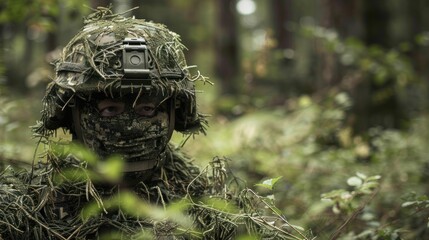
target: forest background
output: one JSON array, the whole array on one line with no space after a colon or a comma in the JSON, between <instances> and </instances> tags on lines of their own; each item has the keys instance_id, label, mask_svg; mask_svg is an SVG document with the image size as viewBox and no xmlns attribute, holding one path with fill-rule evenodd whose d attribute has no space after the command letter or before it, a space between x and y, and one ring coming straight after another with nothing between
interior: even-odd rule
<instances>
[{"instance_id":1,"label":"forest background","mask_svg":"<svg viewBox=\"0 0 429 240\"><path fill-rule=\"evenodd\" d=\"M207 136L198 135L188 140L183 148L202 167L214 157L227 158L231 172L274 202L290 222L320 239L424 239L429 237L428 221L429 213L428 187L429 177L428 87L429 41L429 2L422 0L219 0L118 0L114 1L94 0L1 0L0 6L0 169L8 165L22 166L32 162L36 143L29 129L39 118L44 89L54 75L51 62L60 55L61 49L81 27L83 17L91 12L90 8L112 4L114 11L118 13L139 6L131 15L164 24L181 35L183 43L190 49L186 53L188 65L197 65L202 74L215 84L197 86L202 92L198 93L199 109L210 115ZM176 144L183 144L182 136L174 135Z\"/></svg>"}]
</instances>

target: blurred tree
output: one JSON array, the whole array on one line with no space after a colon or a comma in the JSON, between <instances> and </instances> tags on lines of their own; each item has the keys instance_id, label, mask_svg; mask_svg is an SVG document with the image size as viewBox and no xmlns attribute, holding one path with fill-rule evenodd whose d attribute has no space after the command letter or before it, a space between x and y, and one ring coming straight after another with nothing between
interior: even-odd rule
<instances>
[{"instance_id":1,"label":"blurred tree","mask_svg":"<svg viewBox=\"0 0 429 240\"><path fill-rule=\"evenodd\" d=\"M405 50L412 60L413 64L421 79L423 79L422 84L428 84L429 82L429 34L429 16L427 13L429 10L429 2L425 0L418 0L414 1L400 1L402 4L396 7L396 13L404 12L404 15L401 22L397 22L395 25L400 26L403 30L397 41L400 41L400 49ZM429 99L427 96L428 88L424 94L417 94L416 87L420 90L424 89L424 85L418 85L413 89L413 93L408 96L410 101L406 108L412 116L425 112L429 109Z\"/></svg>"},{"instance_id":2,"label":"blurred tree","mask_svg":"<svg viewBox=\"0 0 429 240\"><path fill-rule=\"evenodd\" d=\"M226 95L230 94L232 95L239 92L238 75L240 68L239 64L238 41L238 36L236 16L234 0L216 0L216 22L217 24L214 37L215 39L215 73L221 83L221 93Z\"/></svg>"},{"instance_id":3,"label":"blurred tree","mask_svg":"<svg viewBox=\"0 0 429 240\"><path fill-rule=\"evenodd\" d=\"M363 7L363 19L365 27L364 41L368 44L375 44L386 47L391 47L391 43L389 37L389 22L391 18L389 11L389 1L384 0L374 1L369 0L365 0Z\"/></svg>"},{"instance_id":4,"label":"blurred tree","mask_svg":"<svg viewBox=\"0 0 429 240\"><path fill-rule=\"evenodd\" d=\"M399 128L403 120L402 111L398 104L397 96L392 91L395 83L393 79L388 78L383 81L378 81L373 78L371 78L366 81L361 82L362 86L359 86L353 94L355 103L354 107L355 123L355 129L359 132L365 131L369 128L377 126L383 126L389 128ZM388 49L394 46L394 42L391 41L389 29L389 25L392 19L390 12L391 1L382 0L376 1L364 0L363 11L364 34L363 39L366 45ZM375 99L375 95L380 92L392 92L381 99Z\"/></svg>"},{"instance_id":5,"label":"blurred tree","mask_svg":"<svg viewBox=\"0 0 429 240\"><path fill-rule=\"evenodd\" d=\"M274 32L274 36L276 39L276 48L284 50L285 49L289 49L293 47L291 32L287 28L288 23L292 20L293 0L272 0L270 3L270 10L272 18L272 23Z\"/></svg>"},{"instance_id":6,"label":"blurred tree","mask_svg":"<svg viewBox=\"0 0 429 240\"><path fill-rule=\"evenodd\" d=\"M340 0L323 0L322 2L323 12L321 22L322 26L328 29L335 29L340 38L350 37L354 36L358 37L362 34L359 27L360 23L359 1L355 0L344 1ZM317 89L324 89L337 86L341 81L341 75L344 73L340 67L338 59L333 51L321 51L321 60L319 64L320 81L317 85Z\"/></svg>"},{"instance_id":7,"label":"blurred tree","mask_svg":"<svg viewBox=\"0 0 429 240\"><path fill-rule=\"evenodd\" d=\"M48 78L46 71L41 71L42 65L46 64L46 54L54 50L61 42L63 35L70 35L69 27L74 26L73 21L77 16L81 16L87 9L83 6L87 3L87 0L66 1L62 0L40 0L28 1L22 0L18 1L10 0L5 0L0 3L0 25L2 34L0 38L1 51L0 64L4 64L5 68L4 74L7 85L16 90L23 92L27 90L29 82L34 80L39 81L43 78Z\"/></svg>"},{"instance_id":8,"label":"blurred tree","mask_svg":"<svg viewBox=\"0 0 429 240\"><path fill-rule=\"evenodd\" d=\"M332 29L336 35L332 35L331 39L362 39L362 42L367 48L358 65L357 73L363 74L357 79L348 79L346 74L350 72L349 64L337 53L344 51L331 45L320 50L317 72L320 76L315 88L315 92L334 87L339 87L350 92L354 103L349 120L356 133L364 133L367 129L377 126L382 126L388 128L401 128L407 118L398 98L398 81L397 76L389 74L389 64L394 61L382 53L393 53L401 49L396 49L399 44L393 36L409 30L396 27L392 27L397 19L402 19L400 14L394 14L394 4L390 1L352 1L324 0L322 15L320 22L322 26L328 30ZM395 4L404 4L403 0L397 0ZM363 65L366 60L370 65ZM372 69L368 75L367 69Z\"/></svg>"},{"instance_id":9,"label":"blurred tree","mask_svg":"<svg viewBox=\"0 0 429 240\"><path fill-rule=\"evenodd\" d=\"M322 25L331 27L336 29L340 37L352 37L350 36L359 37L362 35L362 27L360 10L362 5L360 0L351 0L347 1L335 0L324 0L323 5L325 6L323 10L325 14L322 20Z\"/></svg>"},{"instance_id":10,"label":"blurred tree","mask_svg":"<svg viewBox=\"0 0 429 240\"><path fill-rule=\"evenodd\" d=\"M29 65L28 60L32 58L33 50L33 46L31 43L30 37L36 37L36 35L30 36L37 33L40 27L46 27L41 24L43 19L42 11L38 11L37 6L33 6L30 2L6 0L1 2L0 13L0 21L2 29L1 41L2 51L1 61L5 66L5 78L6 84L15 88L23 90L25 87L25 78L29 71L29 67L24 67ZM14 49L19 50L19 52L15 52ZM25 35L31 35L28 37Z\"/></svg>"},{"instance_id":11,"label":"blurred tree","mask_svg":"<svg viewBox=\"0 0 429 240\"><path fill-rule=\"evenodd\" d=\"M271 24L273 31L273 37L275 41L273 49L273 54L275 59L274 63L279 72L275 78L281 77L278 79L274 79L274 82L284 97L287 97L287 94L285 94L288 90L290 79L289 75L287 74L291 72L292 63L291 59L293 58L294 39L291 31L288 27L293 20L292 15L294 8L293 0L271 0L268 9L269 13L268 16L271 16Z\"/></svg>"}]
</instances>

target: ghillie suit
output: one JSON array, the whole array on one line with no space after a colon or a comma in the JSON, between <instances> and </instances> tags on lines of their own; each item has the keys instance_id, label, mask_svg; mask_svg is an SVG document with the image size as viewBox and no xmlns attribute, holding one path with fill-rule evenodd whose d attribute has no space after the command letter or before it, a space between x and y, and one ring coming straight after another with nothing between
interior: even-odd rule
<instances>
[{"instance_id":1,"label":"ghillie suit","mask_svg":"<svg viewBox=\"0 0 429 240\"><path fill-rule=\"evenodd\" d=\"M46 156L47 164L34 164L32 171L18 171L8 168L0 173L0 239L101 239L144 239L144 235L150 239L233 239L243 233L270 239L298 239L284 227L295 229L275 209L262 198L248 189L232 191L229 185L224 163L221 159L215 158L210 167L201 171L173 146L168 143L174 130L187 134L204 132L206 121L203 115L197 112L194 85L196 80L207 81L200 73L192 76L183 56L182 48L178 35L159 24L113 14L107 9L101 8L85 20L86 24L64 49L62 56L55 64L57 76L48 87L43 102L42 119L33 129L47 147ZM121 155L123 176L119 182L93 178L98 162L106 165L111 153ZM80 157L80 150L69 151L66 146L52 143L51 138L59 128L70 130L74 140L96 153L98 161L87 156ZM166 208L178 201L186 203L182 215L153 216L157 205ZM99 108L100 103L106 99L118 99L129 104L116 108ZM270 218L264 216L260 204L273 210L274 216ZM182 225L180 218L191 218L189 225ZM156 105L151 105L150 99L156 99ZM127 193L133 193L127 198L120 198ZM138 103L142 97L149 102Z\"/></svg>"},{"instance_id":2,"label":"ghillie suit","mask_svg":"<svg viewBox=\"0 0 429 240\"><path fill-rule=\"evenodd\" d=\"M154 205L138 204L131 210L117 202L111 207L110 198L122 193L112 189L107 193L105 188L100 188L93 183L90 178L76 178L64 172L86 172L86 165L69 155L60 161L58 166L51 164L38 166L32 175L25 171L15 172L11 169L7 169L0 175L0 206L0 239L214 239L234 239L238 236L249 234L264 239L306 239L294 236L285 219L279 215L266 217L264 208L273 206L249 189L245 189L235 192L228 188L224 162L222 159L215 158L210 166L201 172L177 151L162 169L163 175L156 174L152 179L133 186L132 191L142 200L168 208L170 204L180 201L186 202L182 214L170 216L190 217L190 225L184 225L172 218L154 219L144 216L136 216L133 211L140 211L139 208L144 211L156 210ZM88 210L81 212L90 202L97 211L86 217ZM130 201L129 198L121 201ZM57 184L60 179L61 184Z\"/></svg>"}]
</instances>

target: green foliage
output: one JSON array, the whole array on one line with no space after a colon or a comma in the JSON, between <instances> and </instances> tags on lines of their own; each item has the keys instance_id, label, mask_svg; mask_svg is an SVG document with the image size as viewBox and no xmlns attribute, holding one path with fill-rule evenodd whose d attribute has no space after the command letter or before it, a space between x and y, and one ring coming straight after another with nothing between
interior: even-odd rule
<instances>
[{"instance_id":1,"label":"green foliage","mask_svg":"<svg viewBox=\"0 0 429 240\"><path fill-rule=\"evenodd\" d=\"M36 0L32 1L12 0L4 0L1 4L2 7L0 11L0 23L25 23L26 25L47 31L53 30L57 24L55 19L60 13L60 8L64 7L64 8L76 10L83 14L89 10L85 5L89 4L87 0L75 0L71 1L57 0Z\"/></svg>"},{"instance_id":2,"label":"green foliage","mask_svg":"<svg viewBox=\"0 0 429 240\"><path fill-rule=\"evenodd\" d=\"M206 156L223 154L230 159L229 166L234 174L257 186L263 191L272 191L264 197L267 203L272 203L292 221L306 229L311 229L314 235L323 239L335 236L345 238L350 237L380 239L384 237L423 238L429 234L426 228L427 217L422 210L418 214L409 212L410 208L400 207L403 203L402 197L413 191L421 195L428 195L427 190L424 186L427 182L427 158L425 154L428 142L428 117L415 118L408 130L386 130L375 128L361 135L353 135L352 131L345 120L352 102L346 93L332 91L321 98L314 98L304 96L289 100L288 105L268 111L254 109L227 124L212 122L206 138L201 137L194 141L190 140L185 148L196 156ZM321 195L329 201L319 199ZM408 202L416 201L411 198Z\"/></svg>"},{"instance_id":3,"label":"green foliage","mask_svg":"<svg viewBox=\"0 0 429 240\"><path fill-rule=\"evenodd\" d=\"M425 46L429 46L429 32L424 32L416 36L415 41L418 45Z\"/></svg>"},{"instance_id":4,"label":"green foliage","mask_svg":"<svg viewBox=\"0 0 429 240\"><path fill-rule=\"evenodd\" d=\"M254 184L257 186L258 186L271 190L273 190L274 185L282 178L281 176L279 177L273 178L265 180L261 183Z\"/></svg>"},{"instance_id":5,"label":"green foliage","mask_svg":"<svg viewBox=\"0 0 429 240\"><path fill-rule=\"evenodd\" d=\"M363 195L367 195L372 194L379 184L378 180L381 178L379 175L368 177L361 173L357 173L356 176L349 177L346 183L354 189L350 191L344 189L340 189L332 191L328 193L321 194L322 200L328 200L333 206L333 213L340 214L343 210L347 213L351 213L357 210L358 206L354 202L358 198Z\"/></svg>"},{"instance_id":6,"label":"green foliage","mask_svg":"<svg viewBox=\"0 0 429 240\"><path fill-rule=\"evenodd\" d=\"M407 54L410 50L409 47L404 47L406 43L396 48L386 49L376 45L367 46L359 39L351 37L344 40L339 37L335 30L328 29L318 26L310 25L306 25L302 27L301 31L304 36L310 37L321 41L327 51L331 52L337 55L336 59L345 67L346 72L343 76L359 76L359 81L370 81L379 86L385 84L389 81L393 82L393 89L389 89L377 92L372 96L375 101L382 101L390 96L399 94L407 86L411 83L420 80ZM424 43L424 34L418 36L415 42L406 44L408 46ZM348 79L345 77L344 80Z\"/></svg>"},{"instance_id":7,"label":"green foliage","mask_svg":"<svg viewBox=\"0 0 429 240\"><path fill-rule=\"evenodd\" d=\"M297 225L311 230L313 234L322 239L337 235L342 239L377 239L401 237L406 239L423 238L428 234L427 188L427 158L425 154L428 142L428 118L424 116L415 119L408 130L385 130L376 128L361 136L353 136L349 127L345 124L344 119L351 104L349 97L343 93L334 92L320 100L306 96L290 100L287 106L269 111L254 111L229 123L212 121L207 137L195 136L196 140L189 139L185 148L204 164L204 158L208 159L220 153L230 159L227 167L215 161L211 165L220 171L212 173L218 178L226 180L223 172L231 171L235 175L247 180L251 185L256 185L262 194L247 192L262 204L257 207L280 218L288 219L287 224L282 228L303 232ZM88 178L117 180L119 176L111 173L120 168L117 161L100 162L96 156L80 146L71 146L64 149L61 147L52 149L66 155L71 151L80 159L87 169L80 172L65 171L64 177L73 180L84 180ZM230 216L240 216L228 201L214 198L201 200L204 206ZM109 208L122 208L144 215L146 210L135 211L132 206L140 205L140 201L134 201L132 195L129 202L118 197L104 200L89 206L96 206L105 200ZM165 209L142 204L142 208L157 209L154 213L161 217L171 217L186 209L186 204L178 203L179 212L172 211L168 205ZM331 201L321 201L320 197L323 193ZM102 207L93 213L103 211ZM191 234L198 236L198 230ZM219 190L225 185L219 184ZM268 221L260 224L272 224Z\"/></svg>"},{"instance_id":8,"label":"green foliage","mask_svg":"<svg viewBox=\"0 0 429 240\"><path fill-rule=\"evenodd\" d=\"M21 137L28 140L28 135L22 133L22 129L25 122L20 121L20 116L24 115L23 111L29 110L25 107L22 107L22 102L13 100L7 96L9 96L7 88L0 85L0 152L0 170L3 164L3 160L7 161L13 164L15 163L17 164L21 161L23 161L23 153L26 148L25 146L21 146L16 143L22 140ZM15 162L10 162L15 160Z\"/></svg>"},{"instance_id":9,"label":"green foliage","mask_svg":"<svg viewBox=\"0 0 429 240\"><path fill-rule=\"evenodd\" d=\"M148 202L143 200L134 193L125 191L103 200L103 209L96 203L92 203L86 206L82 211L82 216L85 222L86 221L91 218L96 217L104 212L110 212L115 210L113 209L118 209L125 214L138 218L147 218L152 220L150 221L161 222L159 223L168 221L172 228L176 228L183 233L176 233L181 235L185 232L192 232L192 234L200 234L194 230L193 231L192 220L188 214L186 214L186 210L190 207L190 202L185 199L174 203L171 203L166 206L157 206ZM146 232L136 234L137 239L143 238L145 236L151 233Z\"/></svg>"},{"instance_id":10,"label":"green foliage","mask_svg":"<svg viewBox=\"0 0 429 240\"><path fill-rule=\"evenodd\" d=\"M410 210L413 211L412 215L416 215L426 220L426 225L428 229L429 227L429 198L425 195L418 195L414 192L411 192L404 197L405 202L403 202L402 207Z\"/></svg>"},{"instance_id":11,"label":"green foliage","mask_svg":"<svg viewBox=\"0 0 429 240\"><path fill-rule=\"evenodd\" d=\"M16 102L11 101L6 98L2 97L0 99L0 105L2 106L0 110L0 134L4 141L7 137L7 134L18 127L18 122L12 118L11 113L13 111L17 108L17 106Z\"/></svg>"},{"instance_id":12,"label":"green foliage","mask_svg":"<svg viewBox=\"0 0 429 240\"><path fill-rule=\"evenodd\" d=\"M54 152L54 156L59 156L63 157L72 154L76 157L82 167L76 168L65 169L60 176L59 174L55 180L60 184L64 181L85 181L89 179L95 182L106 182L117 183L122 179L123 159L119 156L113 155L103 161L100 160L96 154L85 147L78 144L67 144L67 145L51 143L52 151Z\"/></svg>"}]
</instances>

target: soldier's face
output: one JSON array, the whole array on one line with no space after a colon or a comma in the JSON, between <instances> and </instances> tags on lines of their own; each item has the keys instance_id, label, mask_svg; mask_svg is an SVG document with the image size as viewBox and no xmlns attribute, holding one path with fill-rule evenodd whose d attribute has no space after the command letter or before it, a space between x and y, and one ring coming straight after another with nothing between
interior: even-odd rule
<instances>
[{"instance_id":1,"label":"soldier's face","mask_svg":"<svg viewBox=\"0 0 429 240\"><path fill-rule=\"evenodd\" d=\"M102 157L106 157L113 154L118 154L123 156L125 160L129 162L150 160L156 158L165 148L169 140L169 116L167 110L167 103L165 97L159 96L142 96L138 97L131 95L118 98L97 97L89 102L84 103L81 107L80 116L80 125L84 144L96 152Z\"/></svg>"}]
</instances>

